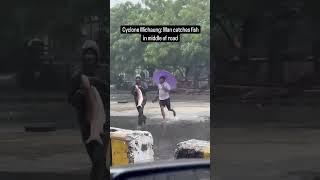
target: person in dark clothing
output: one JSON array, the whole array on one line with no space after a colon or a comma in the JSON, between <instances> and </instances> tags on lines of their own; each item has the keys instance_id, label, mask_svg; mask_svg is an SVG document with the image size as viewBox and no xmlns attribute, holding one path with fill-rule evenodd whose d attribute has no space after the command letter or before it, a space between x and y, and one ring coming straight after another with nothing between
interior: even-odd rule
<instances>
[{"instance_id":1,"label":"person in dark clothing","mask_svg":"<svg viewBox=\"0 0 320 180\"><path fill-rule=\"evenodd\" d=\"M138 129L141 128L142 125L146 123L146 117L143 113L145 104L146 104L147 100L146 91L147 93L148 86L145 82L141 81L141 76L136 76L136 81L132 87L131 92L131 93L134 97L135 105L136 103L138 114L139 112L138 119ZM138 104L138 97L135 86L137 85L142 92L143 98L142 106L137 106Z\"/></svg>"},{"instance_id":2,"label":"person in dark clothing","mask_svg":"<svg viewBox=\"0 0 320 180\"><path fill-rule=\"evenodd\" d=\"M88 154L92 163L92 167L90 175L91 180L104 180L109 178L110 174L108 170L111 156L106 156L110 150L109 125L110 127L108 116L106 116L106 120L104 126L104 133L101 134L102 144L95 140L85 143L90 135L90 122L86 120L86 106L82 83L81 79L82 75L88 76L91 85L95 86L100 95L102 99L103 104L105 111L108 107L110 102L107 102L107 90L108 86L107 83L99 79L96 74L96 69L97 69L99 53L97 45L91 42L92 46L85 46L82 50L82 67L75 71L71 79L69 92L68 96L68 100L71 105L76 109L78 121L80 128L83 143L84 143Z\"/></svg>"}]
</instances>

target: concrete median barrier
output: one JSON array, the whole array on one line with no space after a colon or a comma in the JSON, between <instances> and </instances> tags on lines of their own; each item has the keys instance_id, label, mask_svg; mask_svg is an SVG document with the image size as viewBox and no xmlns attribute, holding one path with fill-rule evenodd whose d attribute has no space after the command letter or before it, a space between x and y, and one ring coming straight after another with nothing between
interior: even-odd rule
<instances>
[{"instance_id":1,"label":"concrete median barrier","mask_svg":"<svg viewBox=\"0 0 320 180\"><path fill-rule=\"evenodd\" d=\"M180 159L195 158L206 159L210 159L210 142L201 140L192 139L190 140L178 143L176 148L175 151L175 159Z\"/></svg>"},{"instance_id":2,"label":"concrete median barrier","mask_svg":"<svg viewBox=\"0 0 320 180\"><path fill-rule=\"evenodd\" d=\"M112 166L118 166L146 162L150 162L154 161L153 138L151 133L147 131L141 131L129 130L111 127L110 129L111 145Z\"/></svg>"}]
</instances>

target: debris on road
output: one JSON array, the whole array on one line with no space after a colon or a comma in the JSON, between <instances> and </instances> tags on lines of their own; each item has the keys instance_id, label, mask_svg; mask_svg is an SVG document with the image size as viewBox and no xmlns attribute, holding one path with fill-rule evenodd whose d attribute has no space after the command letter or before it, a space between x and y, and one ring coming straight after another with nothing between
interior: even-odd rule
<instances>
[{"instance_id":1,"label":"debris on road","mask_svg":"<svg viewBox=\"0 0 320 180\"><path fill-rule=\"evenodd\" d=\"M35 122L24 126L25 132L43 132L56 131L56 124L52 122Z\"/></svg>"},{"instance_id":2,"label":"debris on road","mask_svg":"<svg viewBox=\"0 0 320 180\"><path fill-rule=\"evenodd\" d=\"M124 100L122 101L118 101L119 105L120 104L128 103L128 101Z\"/></svg>"},{"instance_id":3,"label":"debris on road","mask_svg":"<svg viewBox=\"0 0 320 180\"><path fill-rule=\"evenodd\" d=\"M210 159L210 142L201 140L192 139L190 140L178 143L175 152L175 159L194 158Z\"/></svg>"}]
</instances>

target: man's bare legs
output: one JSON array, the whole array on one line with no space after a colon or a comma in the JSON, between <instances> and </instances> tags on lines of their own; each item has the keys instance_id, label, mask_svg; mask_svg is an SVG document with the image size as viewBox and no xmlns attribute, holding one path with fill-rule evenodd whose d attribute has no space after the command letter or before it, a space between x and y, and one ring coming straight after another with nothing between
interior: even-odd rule
<instances>
[{"instance_id":1,"label":"man's bare legs","mask_svg":"<svg viewBox=\"0 0 320 180\"><path fill-rule=\"evenodd\" d=\"M160 106L161 112L163 119L164 122L166 120L165 115L164 106Z\"/></svg>"},{"instance_id":2,"label":"man's bare legs","mask_svg":"<svg viewBox=\"0 0 320 180\"><path fill-rule=\"evenodd\" d=\"M174 109L170 108L172 109L169 109L167 110L173 112L173 116L176 117L176 113Z\"/></svg>"},{"instance_id":3,"label":"man's bare legs","mask_svg":"<svg viewBox=\"0 0 320 180\"><path fill-rule=\"evenodd\" d=\"M137 105L138 114L138 125L137 129L141 129L146 123L146 119L147 119L145 115L143 114L145 103L146 105L146 99L145 99L142 104L142 106L138 106ZM136 106L137 104L137 102L136 100Z\"/></svg>"}]
</instances>

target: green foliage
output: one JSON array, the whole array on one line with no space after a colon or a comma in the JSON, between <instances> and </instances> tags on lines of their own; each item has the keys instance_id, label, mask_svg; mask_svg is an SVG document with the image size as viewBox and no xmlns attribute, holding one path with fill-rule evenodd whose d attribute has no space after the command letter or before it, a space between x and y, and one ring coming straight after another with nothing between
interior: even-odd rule
<instances>
[{"instance_id":1,"label":"green foliage","mask_svg":"<svg viewBox=\"0 0 320 180\"><path fill-rule=\"evenodd\" d=\"M110 29L111 43L111 69L114 73L127 72L133 72L138 65L144 67L150 67L167 69L177 73L185 78L187 70L194 66L199 67L204 65L209 67L209 55L210 19L210 9L209 0L145 0L140 4L133 4L129 2L117 5L111 9ZM201 34L186 34L180 36L180 42L172 43L158 43L152 42L148 43L140 41L140 35L132 34L120 34L120 25L201 25Z\"/></svg>"}]
</instances>

